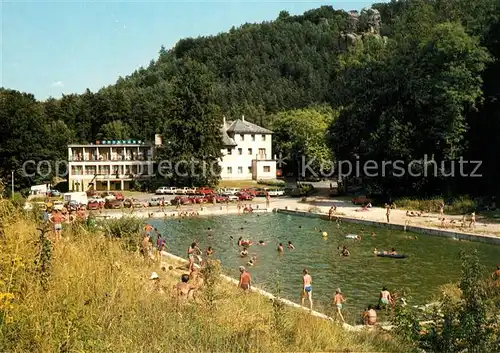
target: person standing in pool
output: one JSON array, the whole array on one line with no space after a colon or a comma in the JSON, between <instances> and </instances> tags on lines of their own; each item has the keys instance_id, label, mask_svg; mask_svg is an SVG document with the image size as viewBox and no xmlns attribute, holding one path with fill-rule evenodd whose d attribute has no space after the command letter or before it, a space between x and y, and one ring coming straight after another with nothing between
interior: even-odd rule
<instances>
[{"instance_id":1,"label":"person standing in pool","mask_svg":"<svg viewBox=\"0 0 500 353\"><path fill-rule=\"evenodd\" d=\"M379 308L386 308L390 305L392 305L393 301L391 294L387 289L385 286L381 289L383 290L380 292L379 304Z\"/></svg>"},{"instance_id":2,"label":"person standing in pool","mask_svg":"<svg viewBox=\"0 0 500 353\"><path fill-rule=\"evenodd\" d=\"M345 301L345 299L341 293L341 292L340 288L338 288L334 297L333 300L336 307L336 314L341 317L342 322L346 322L345 321L341 312L342 308L343 308L343 304Z\"/></svg>"},{"instance_id":3,"label":"person standing in pool","mask_svg":"<svg viewBox=\"0 0 500 353\"><path fill-rule=\"evenodd\" d=\"M284 247L283 249L283 244L281 243L279 243L277 249L281 256L282 253L283 255Z\"/></svg>"},{"instance_id":4,"label":"person standing in pool","mask_svg":"<svg viewBox=\"0 0 500 353\"><path fill-rule=\"evenodd\" d=\"M295 250L295 246L293 245L291 241L289 241L288 244L288 248L291 250Z\"/></svg>"},{"instance_id":5,"label":"person standing in pool","mask_svg":"<svg viewBox=\"0 0 500 353\"><path fill-rule=\"evenodd\" d=\"M301 297L301 302L302 306L304 306L305 298L307 297L309 302L310 310L312 311L313 304L312 299L312 278L307 269L303 269L303 291Z\"/></svg>"},{"instance_id":6,"label":"person standing in pool","mask_svg":"<svg viewBox=\"0 0 500 353\"><path fill-rule=\"evenodd\" d=\"M207 235L208 237L212 237L213 233L211 228L209 226L207 230Z\"/></svg>"}]
</instances>

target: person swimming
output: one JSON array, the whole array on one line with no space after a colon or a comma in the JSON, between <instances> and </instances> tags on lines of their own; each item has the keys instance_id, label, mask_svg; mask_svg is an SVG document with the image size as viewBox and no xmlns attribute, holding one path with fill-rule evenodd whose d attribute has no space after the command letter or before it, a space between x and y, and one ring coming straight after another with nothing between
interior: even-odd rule
<instances>
[{"instance_id":1,"label":"person swimming","mask_svg":"<svg viewBox=\"0 0 500 353\"><path fill-rule=\"evenodd\" d=\"M237 242L238 246L241 246L243 241L241 235L238 239L238 244Z\"/></svg>"},{"instance_id":2,"label":"person swimming","mask_svg":"<svg viewBox=\"0 0 500 353\"><path fill-rule=\"evenodd\" d=\"M261 245L266 245L266 242L262 241L264 240L259 240L258 244Z\"/></svg>"},{"instance_id":3,"label":"person swimming","mask_svg":"<svg viewBox=\"0 0 500 353\"><path fill-rule=\"evenodd\" d=\"M248 255L248 251L246 247L240 252L240 256L243 257L249 256Z\"/></svg>"},{"instance_id":4,"label":"person swimming","mask_svg":"<svg viewBox=\"0 0 500 353\"><path fill-rule=\"evenodd\" d=\"M249 266L253 266L255 265L257 260L257 256L255 255L254 255L247 264Z\"/></svg>"},{"instance_id":5,"label":"person swimming","mask_svg":"<svg viewBox=\"0 0 500 353\"><path fill-rule=\"evenodd\" d=\"M283 253L284 250L283 245L282 243L279 243L277 249L279 253Z\"/></svg>"},{"instance_id":6,"label":"person swimming","mask_svg":"<svg viewBox=\"0 0 500 353\"><path fill-rule=\"evenodd\" d=\"M206 249L206 254L207 256L211 256L214 252L213 248L211 246Z\"/></svg>"},{"instance_id":7,"label":"person swimming","mask_svg":"<svg viewBox=\"0 0 500 353\"><path fill-rule=\"evenodd\" d=\"M295 250L295 246L293 245L291 241L289 241L288 244L288 248L292 250Z\"/></svg>"},{"instance_id":8,"label":"person swimming","mask_svg":"<svg viewBox=\"0 0 500 353\"><path fill-rule=\"evenodd\" d=\"M350 256L350 252L348 250L346 246L343 246L343 248L341 252L341 255L346 257L349 256Z\"/></svg>"},{"instance_id":9,"label":"person swimming","mask_svg":"<svg viewBox=\"0 0 500 353\"><path fill-rule=\"evenodd\" d=\"M377 248L374 248L373 253L374 254L378 254L379 252Z\"/></svg>"}]
</instances>

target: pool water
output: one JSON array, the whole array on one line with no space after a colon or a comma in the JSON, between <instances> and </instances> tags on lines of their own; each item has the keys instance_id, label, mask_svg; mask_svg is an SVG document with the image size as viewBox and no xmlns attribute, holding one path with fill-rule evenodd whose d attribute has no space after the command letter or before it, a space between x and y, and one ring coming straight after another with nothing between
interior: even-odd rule
<instances>
[{"instance_id":1,"label":"pool water","mask_svg":"<svg viewBox=\"0 0 500 353\"><path fill-rule=\"evenodd\" d=\"M446 238L409 233L384 228L363 226L344 222L340 223L312 218L274 213L262 214L234 215L200 218L157 220L151 222L166 238L169 252L185 258L189 246L195 238L203 252L209 245L215 249L214 257L220 259L226 273L235 278L239 277L238 266L243 265L249 269L254 283L275 294L278 281L282 296L298 303L302 285L302 270L307 267L313 279L313 298L315 306L328 307L336 288L341 288L347 300L345 307L350 316L356 315L369 304L376 304L382 286L387 286L390 291L404 289L408 292L412 304L424 304L430 300L439 286L459 279L461 271L460 251L477 249L482 263L491 272L500 260L500 246L474 242L458 241ZM237 240L240 236L251 239L254 243L249 249L249 255L257 255L257 265L253 267L246 266L249 258L240 258ZM388 250L393 247L400 253L409 254L407 259L380 258L373 255L373 249ZM351 256L342 258L337 247L348 246ZM350 233L362 235L362 241L346 239L345 235ZM279 242L283 243L286 251L280 256L276 249ZM291 251L285 246L291 240L297 249ZM260 240L268 242L265 246L254 245ZM212 229L213 237L208 237L208 226ZM321 231L327 231L328 237L322 238ZM417 236L417 240L408 239L408 235ZM373 230L375 237L369 236Z\"/></svg>"}]
</instances>

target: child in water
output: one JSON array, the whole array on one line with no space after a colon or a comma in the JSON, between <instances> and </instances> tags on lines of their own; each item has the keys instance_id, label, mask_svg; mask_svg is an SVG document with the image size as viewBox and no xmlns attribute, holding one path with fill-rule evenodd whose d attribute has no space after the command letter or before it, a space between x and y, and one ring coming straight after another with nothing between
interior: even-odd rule
<instances>
[{"instance_id":1,"label":"child in water","mask_svg":"<svg viewBox=\"0 0 500 353\"><path fill-rule=\"evenodd\" d=\"M295 250L295 246L293 245L291 241L289 241L288 244L288 248L291 250Z\"/></svg>"}]
</instances>

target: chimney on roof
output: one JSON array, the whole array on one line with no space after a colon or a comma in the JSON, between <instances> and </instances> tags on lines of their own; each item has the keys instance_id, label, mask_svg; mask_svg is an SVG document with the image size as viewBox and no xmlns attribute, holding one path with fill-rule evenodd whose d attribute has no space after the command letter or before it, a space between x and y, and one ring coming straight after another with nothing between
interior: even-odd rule
<instances>
[{"instance_id":1,"label":"chimney on roof","mask_svg":"<svg viewBox=\"0 0 500 353\"><path fill-rule=\"evenodd\" d=\"M242 117L242 121L245 121L245 118L243 114Z\"/></svg>"}]
</instances>

